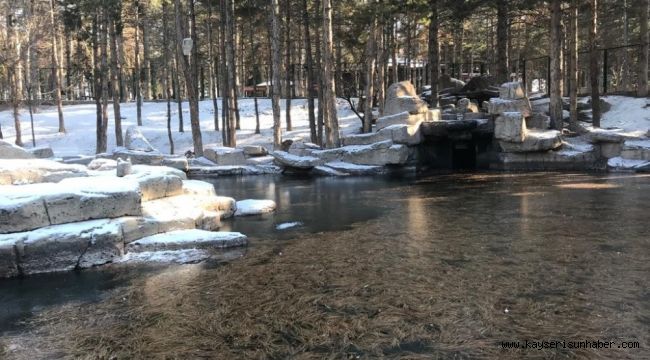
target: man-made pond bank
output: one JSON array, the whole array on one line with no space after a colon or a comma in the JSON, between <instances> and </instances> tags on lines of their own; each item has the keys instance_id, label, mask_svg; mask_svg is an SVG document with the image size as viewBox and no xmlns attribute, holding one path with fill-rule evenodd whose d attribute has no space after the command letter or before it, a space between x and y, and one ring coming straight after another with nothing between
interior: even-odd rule
<instances>
[{"instance_id":1,"label":"man-made pond bank","mask_svg":"<svg viewBox=\"0 0 650 360\"><path fill-rule=\"evenodd\" d=\"M200 264L167 267L135 275L94 302L78 297L36 310L26 326L0 338L0 355L18 359L50 356L185 357L249 358L254 357L361 357L520 358L524 357L647 358L648 349L553 349L503 352L500 341L533 340L600 340L649 342L648 301L649 245L647 238L647 204L650 199L650 178L646 176L532 173L528 174L475 173L410 179L361 178L327 179L281 179L271 177L223 178L214 181L217 193L274 200L279 205L276 214L224 221L224 229L246 233L251 241L244 257L219 267ZM289 222L302 222L300 227L279 231L277 225Z\"/></svg>"}]
</instances>

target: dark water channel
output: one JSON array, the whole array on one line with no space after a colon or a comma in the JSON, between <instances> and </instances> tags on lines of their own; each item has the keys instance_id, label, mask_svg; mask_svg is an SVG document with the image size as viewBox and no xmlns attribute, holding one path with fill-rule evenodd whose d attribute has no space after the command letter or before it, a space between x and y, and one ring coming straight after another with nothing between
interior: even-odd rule
<instances>
[{"instance_id":1,"label":"dark water channel","mask_svg":"<svg viewBox=\"0 0 650 360\"><path fill-rule=\"evenodd\" d=\"M136 351L161 357L282 358L295 356L308 358L383 357L433 358L650 358L650 177L592 174L512 174L472 173L405 179L376 178L322 179L297 179L268 177L224 178L213 181L218 194L243 199L274 199L279 206L276 213L259 217L238 218L226 221L224 229L246 233L252 242L242 258L225 265L204 264L147 269L112 267L75 274L50 275L19 280L0 280L0 331L5 331L5 346L33 328L18 325L43 311L61 311L61 317L84 318L111 308L111 298L139 292L138 283L150 285L155 277L155 290L143 290L137 301L123 306L146 319L149 309L142 304L155 303L161 327L138 341L125 340L125 334L101 334L112 339L103 351ZM615 349L554 349L502 351L500 341L537 341L612 341ZM65 339L66 349L77 355L98 342ZM101 326L80 321L79 334L93 340ZM164 347L152 339L178 333L184 342L167 341ZM63 308L70 303L89 304L82 314ZM219 295L211 298L195 289L198 284L214 289ZM183 300L169 309L165 298L182 296ZM278 224L300 222L298 227L278 231ZM55 324L51 332L64 331L64 324ZM637 349L616 348L625 341ZM186 279L188 268L192 269L191 281ZM204 309L200 316L192 312Z\"/></svg>"}]
</instances>

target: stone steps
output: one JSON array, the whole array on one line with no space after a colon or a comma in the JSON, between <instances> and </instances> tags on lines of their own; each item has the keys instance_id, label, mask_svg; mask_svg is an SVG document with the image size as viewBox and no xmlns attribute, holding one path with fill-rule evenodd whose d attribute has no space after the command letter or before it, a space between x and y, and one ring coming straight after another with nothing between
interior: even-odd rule
<instances>
[{"instance_id":1,"label":"stone steps","mask_svg":"<svg viewBox=\"0 0 650 360\"><path fill-rule=\"evenodd\" d=\"M196 229L182 230L168 232L146 237L130 243L126 247L126 251L135 253L149 251L174 250L199 249L223 249L232 247L243 246L247 244L247 237L241 233L235 232L214 232Z\"/></svg>"}]
</instances>

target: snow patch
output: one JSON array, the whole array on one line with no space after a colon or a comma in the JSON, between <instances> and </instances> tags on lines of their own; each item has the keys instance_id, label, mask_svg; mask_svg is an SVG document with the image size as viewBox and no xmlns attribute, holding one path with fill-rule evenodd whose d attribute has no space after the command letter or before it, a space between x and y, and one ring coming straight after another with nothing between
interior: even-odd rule
<instances>
[{"instance_id":1,"label":"snow patch","mask_svg":"<svg viewBox=\"0 0 650 360\"><path fill-rule=\"evenodd\" d=\"M258 215L273 212L276 208L276 203L271 200L260 200L246 199L248 200L237 201L237 209L234 216L243 216Z\"/></svg>"}]
</instances>

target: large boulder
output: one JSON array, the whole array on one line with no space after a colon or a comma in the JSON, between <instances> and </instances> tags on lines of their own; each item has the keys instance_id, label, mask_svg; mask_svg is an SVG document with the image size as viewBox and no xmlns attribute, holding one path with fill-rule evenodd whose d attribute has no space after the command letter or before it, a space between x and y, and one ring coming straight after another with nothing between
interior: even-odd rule
<instances>
[{"instance_id":1,"label":"large boulder","mask_svg":"<svg viewBox=\"0 0 650 360\"><path fill-rule=\"evenodd\" d=\"M183 180L179 177L174 175L160 174L152 174L141 173L128 175L125 177L134 180L138 183L140 189L142 201L148 201L171 196L179 195L183 193Z\"/></svg>"},{"instance_id":2,"label":"large boulder","mask_svg":"<svg viewBox=\"0 0 650 360\"><path fill-rule=\"evenodd\" d=\"M134 151L151 152L157 151L144 136L139 128L135 126L131 126L127 128L125 136L125 145L126 149Z\"/></svg>"},{"instance_id":3,"label":"large boulder","mask_svg":"<svg viewBox=\"0 0 650 360\"><path fill-rule=\"evenodd\" d=\"M88 176L88 171L84 165L65 164L49 160L41 159L0 159L0 185L41 183L44 182L58 182L64 179L72 177L83 177Z\"/></svg>"},{"instance_id":4,"label":"large boulder","mask_svg":"<svg viewBox=\"0 0 650 360\"><path fill-rule=\"evenodd\" d=\"M0 139L0 159L31 159L36 157L23 148L6 141Z\"/></svg>"},{"instance_id":5,"label":"large boulder","mask_svg":"<svg viewBox=\"0 0 650 360\"><path fill-rule=\"evenodd\" d=\"M509 82L501 85L499 89L500 98L510 100L516 100L525 98L526 94L521 83L519 82Z\"/></svg>"},{"instance_id":6,"label":"large boulder","mask_svg":"<svg viewBox=\"0 0 650 360\"><path fill-rule=\"evenodd\" d=\"M506 112L497 117L495 121L495 131L494 135L496 139L508 142L517 143L522 143L525 139L527 130L525 120L521 113L517 112Z\"/></svg>"},{"instance_id":7,"label":"large boulder","mask_svg":"<svg viewBox=\"0 0 650 360\"><path fill-rule=\"evenodd\" d=\"M222 249L232 247L247 245L247 237L241 233L233 232L214 232L195 229L193 230L181 230L150 236L127 244L127 252L137 252L167 250L197 249Z\"/></svg>"},{"instance_id":8,"label":"large boulder","mask_svg":"<svg viewBox=\"0 0 650 360\"><path fill-rule=\"evenodd\" d=\"M59 271L67 271L79 268L85 268L110 262L123 254L123 242L121 226L117 221L103 219L51 226L26 232L5 235L1 237L14 239L17 251L19 267L22 274L27 275L39 273Z\"/></svg>"},{"instance_id":9,"label":"large boulder","mask_svg":"<svg viewBox=\"0 0 650 360\"><path fill-rule=\"evenodd\" d=\"M422 139L420 128L420 123L414 125L398 124L385 127L374 133L358 134L352 135L342 138L342 143L344 146L355 145L368 145L379 142L390 140L397 144L401 144L413 146L421 143Z\"/></svg>"},{"instance_id":10,"label":"large boulder","mask_svg":"<svg viewBox=\"0 0 650 360\"><path fill-rule=\"evenodd\" d=\"M115 159L119 158L124 159L130 159L133 165L134 164L157 166L162 165L164 157L164 155L157 151L146 151L130 150L126 148L122 147L116 147L112 153L111 158Z\"/></svg>"},{"instance_id":11,"label":"large boulder","mask_svg":"<svg viewBox=\"0 0 650 360\"><path fill-rule=\"evenodd\" d=\"M251 157L260 157L268 155L268 151L265 147L257 145L247 145L242 147L242 149L245 155Z\"/></svg>"},{"instance_id":12,"label":"large boulder","mask_svg":"<svg viewBox=\"0 0 650 360\"><path fill-rule=\"evenodd\" d=\"M324 162L344 162L361 165L376 165L380 166L389 165L399 165L407 163L409 152L407 146L394 144L391 140L387 140L369 145L356 145L318 151L314 151L313 155L319 158Z\"/></svg>"},{"instance_id":13,"label":"large boulder","mask_svg":"<svg viewBox=\"0 0 650 360\"><path fill-rule=\"evenodd\" d=\"M276 203L271 200L263 200L247 199L245 200L237 201L236 206L237 210L235 212L234 216L244 216L259 215L275 211L276 207Z\"/></svg>"},{"instance_id":14,"label":"large boulder","mask_svg":"<svg viewBox=\"0 0 650 360\"><path fill-rule=\"evenodd\" d=\"M283 145L289 144L286 151L290 154L301 156L310 156L312 150L322 150L322 147L316 144L309 142L307 142L301 139L296 139L292 140L290 139L283 142Z\"/></svg>"},{"instance_id":15,"label":"large boulder","mask_svg":"<svg viewBox=\"0 0 650 360\"><path fill-rule=\"evenodd\" d=\"M141 194L138 182L129 178L101 177L69 178L55 184L50 183L15 186L0 186L0 193L4 194L0 200L0 233L26 231L45 226L82 221L92 219L113 218L130 215L137 216L141 214Z\"/></svg>"},{"instance_id":16,"label":"large boulder","mask_svg":"<svg viewBox=\"0 0 650 360\"><path fill-rule=\"evenodd\" d=\"M383 113L385 116L397 114L405 111L411 114L420 114L428 112L428 104L418 96L412 83L408 81L402 81L404 82L393 83L388 89L386 95L384 109Z\"/></svg>"},{"instance_id":17,"label":"large boulder","mask_svg":"<svg viewBox=\"0 0 650 360\"><path fill-rule=\"evenodd\" d=\"M226 147L213 147L204 149L204 156L209 160L219 165L244 165L246 161L246 158L243 150L241 149Z\"/></svg>"},{"instance_id":18,"label":"large boulder","mask_svg":"<svg viewBox=\"0 0 650 360\"><path fill-rule=\"evenodd\" d=\"M51 147L47 146L43 146L41 147L37 147L30 149L28 149L28 152L34 156L35 158L44 159L52 158L54 157L54 153Z\"/></svg>"},{"instance_id":19,"label":"large boulder","mask_svg":"<svg viewBox=\"0 0 650 360\"><path fill-rule=\"evenodd\" d=\"M316 157L310 156L299 156L295 155L282 151L275 151L271 154L275 159L276 163L281 166L286 167L301 169L310 169L323 164L324 162L320 159Z\"/></svg>"},{"instance_id":20,"label":"large boulder","mask_svg":"<svg viewBox=\"0 0 650 360\"><path fill-rule=\"evenodd\" d=\"M527 128L532 129L548 130L550 127L550 117L544 113L537 112L533 112L531 116L526 118L526 124Z\"/></svg>"},{"instance_id":21,"label":"large boulder","mask_svg":"<svg viewBox=\"0 0 650 360\"><path fill-rule=\"evenodd\" d=\"M504 153L505 152L536 152L553 150L562 146L562 141L559 131L551 130L546 131L540 130L528 130L524 141L520 143L514 142L500 141L499 143Z\"/></svg>"},{"instance_id":22,"label":"large boulder","mask_svg":"<svg viewBox=\"0 0 650 360\"><path fill-rule=\"evenodd\" d=\"M627 140L624 144L621 150L621 157L629 159L641 160L650 161L650 140Z\"/></svg>"},{"instance_id":23,"label":"large boulder","mask_svg":"<svg viewBox=\"0 0 650 360\"><path fill-rule=\"evenodd\" d=\"M494 115L500 115L507 112L519 112L525 117L532 116L532 111L531 106L529 100L525 98L515 100L511 100L498 98L491 98L486 106L489 114Z\"/></svg>"},{"instance_id":24,"label":"large boulder","mask_svg":"<svg viewBox=\"0 0 650 360\"><path fill-rule=\"evenodd\" d=\"M386 127L394 125L417 125L427 119L428 114L416 114L414 115L407 112L402 112L395 114L391 115L383 116L378 119L376 123L376 129L380 130Z\"/></svg>"},{"instance_id":25,"label":"large boulder","mask_svg":"<svg viewBox=\"0 0 650 360\"><path fill-rule=\"evenodd\" d=\"M189 167L189 163L187 158L183 156L166 156L163 158L162 165L164 166L171 167L185 172L188 171Z\"/></svg>"}]
</instances>

